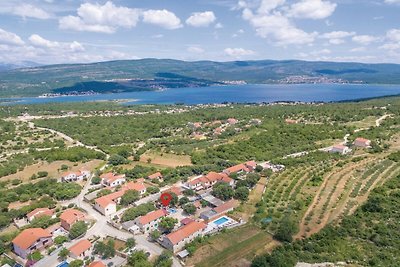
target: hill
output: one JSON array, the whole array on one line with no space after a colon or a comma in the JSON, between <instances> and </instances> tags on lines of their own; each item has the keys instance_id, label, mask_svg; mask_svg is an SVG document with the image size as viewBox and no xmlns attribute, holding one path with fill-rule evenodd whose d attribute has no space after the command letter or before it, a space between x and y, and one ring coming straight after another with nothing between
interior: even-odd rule
<instances>
[{"instance_id":1,"label":"hill","mask_svg":"<svg viewBox=\"0 0 400 267\"><path fill-rule=\"evenodd\" d=\"M0 97L27 96L36 96L46 93L59 93L92 91L103 93L127 91L152 90L167 88L176 88L192 86L206 86L218 84L222 81L244 81L248 83L273 83L330 82L339 82L343 81L352 82L391 84L400 84L400 65L392 64L373 64L299 61L295 60L279 61L268 60L252 61L240 61L224 62L202 61L191 62L166 59L144 59L138 60L115 61L87 64L65 64L6 70L0 71Z\"/></svg>"}]
</instances>

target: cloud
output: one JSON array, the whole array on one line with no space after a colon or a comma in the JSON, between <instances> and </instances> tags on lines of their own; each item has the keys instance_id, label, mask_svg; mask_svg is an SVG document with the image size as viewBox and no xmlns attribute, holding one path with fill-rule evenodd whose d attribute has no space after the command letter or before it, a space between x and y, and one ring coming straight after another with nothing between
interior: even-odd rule
<instances>
[{"instance_id":1,"label":"cloud","mask_svg":"<svg viewBox=\"0 0 400 267\"><path fill-rule=\"evenodd\" d=\"M74 41L70 43L66 42L62 42L52 41L46 39L36 34L34 34L29 37L29 40L33 46L51 49L59 49L60 52L78 52L85 51L85 49L79 42L75 41Z\"/></svg>"},{"instance_id":2,"label":"cloud","mask_svg":"<svg viewBox=\"0 0 400 267\"><path fill-rule=\"evenodd\" d=\"M336 4L329 1L315 0L302 0L297 3L291 5L288 15L291 17L297 18L318 19L324 19L332 15L335 10L337 6Z\"/></svg>"},{"instance_id":3,"label":"cloud","mask_svg":"<svg viewBox=\"0 0 400 267\"><path fill-rule=\"evenodd\" d=\"M357 35L352 37L352 41L362 45L368 45L379 40L379 38L374 36L368 35Z\"/></svg>"},{"instance_id":4,"label":"cloud","mask_svg":"<svg viewBox=\"0 0 400 267\"><path fill-rule=\"evenodd\" d=\"M256 53L252 50L248 50L241 48L226 48L224 51L226 55L233 57L238 58L245 56L250 56L255 54Z\"/></svg>"},{"instance_id":5,"label":"cloud","mask_svg":"<svg viewBox=\"0 0 400 267\"><path fill-rule=\"evenodd\" d=\"M214 13L211 11L207 11L203 12L198 12L192 13L192 15L186 20L186 24L187 24L194 27L206 27L215 22L216 21L216 17Z\"/></svg>"},{"instance_id":6,"label":"cloud","mask_svg":"<svg viewBox=\"0 0 400 267\"><path fill-rule=\"evenodd\" d=\"M201 54L205 52L203 48L196 46L191 46L187 48L187 51L191 53L197 54Z\"/></svg>"},{"instance_id":7,"label":"cloud","mask_svg":"<svg viewBox=\"0 0 400 267\"><path fill-rule=\"evenodd\" d=\"M77 11L77 16L68 16L64 17L59 20L59 28L78 31L83 31L107 33L114 33L119 27L128 28L135 27L140 18L140 10L125 7L115 6L112 2L108 1L103 5L87 3L81 4Z\"/></svg>"},{"instance_id":8,"label":"cloud","mask_svg":"<svg viewBox=\"0 0 400 267\"><path fill-rule=\"evenodd\" d=\"M353 36L357 33L354 32L340 31L334 31L326 33L325 33L319 36L320 38L324 39L328 39L330 44L334 44L336 45L340 44L345 43L345 38Z\"/></svg>"},{"instance_id":9,"label":"cloud","mask_svg":"<svg viewBox=\"0 0 400 267\"><path fill-rule=\"evenodd\" d=\"M222 29L224 27L223 24L219 23L216 23L214 28L217 29Z\"/></svg>"},{"instance_id":10,"label":"cloud","mask_svg":"<svg viewBox=\"0 0 400 267\"><path fill-rule=\"evenodd\" d=\"M51 15L42 9L34 6L30 4L21 4L23 5L19 5L13 8L12 13L15 15L22 16L20 17L26 18L30 18L43 19L43 20L51 18Z\"/></svg>"},{"instance_id":11,"label":"cloud","mask_svg":"<svg viewBox=\"0 0 400 267\"><path fill-rule=\"evenodd\" d=\"M172 30L173 29L177 29L183 27L179 18L173 13L167 10L163 9L164 10L148 10L143 12L143 22L163 27L163 28Z\"/></svg>"},{"instance_id":12,"label":"cloud","mask_svg":"<svg viewBox=\"0 0 400 267\"><path fill-rule=\"evenodd\" d=\"M21 46L24 45L24 42L19 36L14 33L6 31L0 28L0 44L5 44Z\"/></svg>"},{"instance_id":13,"label":"cloud","mask_svg":"<svg viewBox=\"0 0 400 267\"><path fill-rule=\"evenodd\" d=\"M400 0L385 0L384 2L388 4L400 4Z\"/></svg>"},{"instance_id":14,"label":"cloud","mask_svg":"<svg viewBox=\"0 0 400 267\"><path fill-rule=\"evenodd\" d=\"M400 29L391 29L386 32L386 36L385 37L386 43L379 47L379 49L389 50L390 51L399 50L400 48Z\"/></svg>"}]
</instances>

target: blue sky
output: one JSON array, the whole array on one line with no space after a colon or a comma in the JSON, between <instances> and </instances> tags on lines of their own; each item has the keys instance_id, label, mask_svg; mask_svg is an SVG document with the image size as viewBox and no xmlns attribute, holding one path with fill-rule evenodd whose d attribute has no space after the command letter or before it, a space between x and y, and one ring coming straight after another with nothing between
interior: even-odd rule
<instances>
[{"instance_id":1,"label":"blue sky","mask_svg":"<svg viewBox=\"0 0 400 267\"><path fill-rule=\"evenodd\" d=\"M381 62L400 63L400 0L206 0L115 0L111 1L47 0L2 0L0 4L0 62L8 62L33 61L41 63L60 63L93 62L119 59L156 58L170 58L186 60L215 60L220 61L254 59L289 59L366 62L370 63Z\"/></svg>"}]
</instances>

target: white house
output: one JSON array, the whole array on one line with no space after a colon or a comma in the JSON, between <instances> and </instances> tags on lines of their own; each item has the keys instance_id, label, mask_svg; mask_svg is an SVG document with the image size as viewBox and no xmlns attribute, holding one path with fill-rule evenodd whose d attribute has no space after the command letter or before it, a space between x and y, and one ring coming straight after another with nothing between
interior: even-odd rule
<instances>
[{"instance_id":1,"label":"white house","mask_svg":"<svg viewBox=\"0 0 400 267\"><path fill-rule=\"evenodd\" d=\"M110 198L106 196L102 196L104 197L97 198L95 201L95 209L105 216L108 217L109 217L117 211L117 204Z\"/></svg>"},{"instance_id":2,"label":"white house","mask_svg":"<svg viewBox=\"0 0 400 267\"><path fill-rule=\"evenodd\" d=\"M115 187L124 184L126 181L126 179L124 174L120 175L116 175L113 173L105 173L100 176L101 180L101 184L105 186L111 187Z\"/></svg>"},{"instance_id":3,"label":"white house","mask_svg":"<svg viewBox=\"0 0 400 267\"><path fill-rule=\"evenodd\" d=\"M351 149L349 147L342 145L336 145L332 147L329 152L334 153L339 153L343 155L347 154L351 152Z\"/></svg>"},{"instance_id":4,"label":"white house","mask_svg":"<svg viewBox=\"0 0 400 267\"><path fill-rule=\"evenodd\" d=\"M81 181L90 177L90 171L84 170L80 170L82 171L72 172L67 172L63 174L62 173L61 180L63 182L72 182Z\"/></svg>"},{"instance_id":5,"label":"white house","mask_svg":"<svg viewBox=\"0 0 400 267\"><path fill-rule=\"evenodd\" d=\"M139 228L142 233L146 234L158 229L159 223L163 217L164 217L168 214L167 213L164 209L158 209L160 210L153 211L145 215L139 217L135 219L135 223Z\"/></svg>"}]
</instances>

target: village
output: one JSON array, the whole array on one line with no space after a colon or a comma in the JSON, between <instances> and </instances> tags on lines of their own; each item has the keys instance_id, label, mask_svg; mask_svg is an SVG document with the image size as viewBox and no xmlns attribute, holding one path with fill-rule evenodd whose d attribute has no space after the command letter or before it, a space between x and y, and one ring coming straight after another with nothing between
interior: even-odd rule
<instances>
[{"instance_id":1,"label":"village","mask_svg":"<svg viewBox=\"0 0 400 267\"><path fill-rule=\"evenodd\" d=\"M69 171L62 174L58 180L63 183L80 183L83 187L81 193L75 198L61 203L57 209L41 208L34 209L23 219L15 223L24 230L12 240L13 258L23 266L82 266L96 267L107 266L123 266L134 251L143 251L147 256L152 257L162 254L165 249L173 253L173 266L184 266L186 257L191 254L188 245L199 237L217 234L223 230L237 227L246 224L246 219L232 215L232 211L240 205L255 185L245 181L252 175L258 180L261 174L282 172L285 166L268 162L247 161L227 168L220 172L209 171L203 174L185 178L173 184L161 186L163 179L162 171L158 171L137 179L129 179L126 175L113 172L105 172L107 164L95 172L91 170ZM188 123L193 138L221 135L228 127L238 124L238 120L230 117L226 122L216 121L208 123ZM353 151L343 143L319 150L345 155ZM57 222L46 228L22 228L41 218L47 220L56 219ZM351 146L368 149L372 141L358 137ZM166 193L171 199L167 205L162 204L162 197ZM237 189L239 184L245 187L243 199ZM249 123L254 125L261 124L260 120L252 119ZM297 123L286 119L286 123Z\"/></svg>"}]
</instances>

